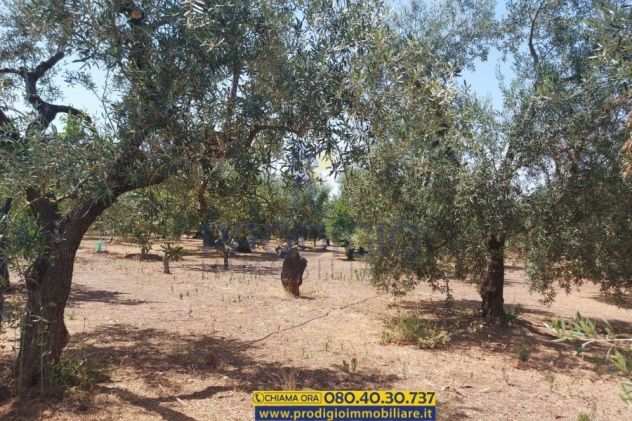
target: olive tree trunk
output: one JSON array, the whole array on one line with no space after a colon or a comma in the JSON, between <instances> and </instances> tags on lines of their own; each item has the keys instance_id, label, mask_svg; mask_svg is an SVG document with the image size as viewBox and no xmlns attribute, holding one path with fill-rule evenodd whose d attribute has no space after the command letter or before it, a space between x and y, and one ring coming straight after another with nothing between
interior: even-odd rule
<instances>
[{"instance_id":1,"label":"olive tree trunk","mask_svg":"<svg viewBox=\"0 0 632 421\"><path fill-rule=\"evenodd\" d=\"M32 191L27 194L31 209L36 217L44 246L25 272L26 300L21 326L20 347L16 363L17 394L24 397L34 390L44 394L49 391L52 384L51 372L54 366L58 362L69 339L69 334L64 321L64 313L71 289L75 257L84 234L100 214L113 203L113 199L99 200L88 200L64 215L60 213L57 204Z\"/></svg>"},{"instance_id":2,"label":"olive tree trunk","mask_svg":"<svg viewBox=\"0 0 632 421\"><path fill-rule=\"evenodd\" d=\"M166 252L163 256L163 273L166 274L171 274L170 269L170 259Z\"/></svg>"},{"instance_id":3,"label":"olive tree trunk","mask_svg":"<svg viewBox=\"0 0 632 421\"><path fill-rule=\"evenodd\" d=\"M7 255L5 250L6 246L6 223L11 206L12 199L7 199L0 209L0 325L1 327L4 307L4 292L10 287L10 278Z\"/></svg>"},{"instance_id":4,"label":"olive tree trunk","mask_svg":"<svg viewBox=\"0 0 632 421\"><path fill-rule=\"evenodd\" d=\"M203 246L209 248L215 246L215 239L210 225L208 221L203 221L200 225L199 231L203 242Z\"/></svg>"},{"instance_id":5,"label":"olive tree trunk","mask_svg":"<svg viewBox=\"0 0 632 421\"><path fill-rule=\"evenodd\" d=\"M2 254L2 244L0 244L0 327L2 326L4 306L4 292L9 289L10 283L8 267L8 263L6 259Z\"/></svg>"},{"instance_id":6,"label":"olive tree trunk","mask_svg":"<svg viewBox=\"0 0 632 421\"><path fill-rule=\"evenodd\" d=\"M6 289L10 286L10 276L8 268L8 259L2 254L2 250L3 244L0 243L0 293Z\"/></svg>"},{"instance_id":7,"label":"olive tree trunk","mask_svg":"<svg viewBox=\"0 0 632 421\"><path fill-rule=\"evenodd\" d=\"M76 247L65 242L54 247L48 255L38 257L25 276L27 291L27 299L23 317L19 351L16 370L17 374L17 391L19 395L24 395L35 387L39 387L42 392L46 392L51 387L51 379L50 372L55 363L59 361L61 354L68 342L69 336L64 320L64 313L71 286Z\"/></svg>"},{"instance_id":8,"label":"olive tree trunk","mask_svg":"<svg viewBox=\"0 0 632 421\"><path fill-rule=\"evenodd\" d=\"M505 241L503 237L498 237L493 235L488 240L487 245L488 255L487 268L480 286L480 294L482 298L482 315L485 320L491 323L502 324L505 320L503 291L504 287L504 257Z\"/></svg>"},{"instance_id":9,"label":"olive tree trunk","mask_svg":"<svg viewBox=\"0 0 632 421\"><path fill-rule=\"evenodd\" d=\"M225 245L224 244L223 251L223 266L225 270L229 269L229 258L230 252L229 248Z\"/></svg>"}]
</instances>

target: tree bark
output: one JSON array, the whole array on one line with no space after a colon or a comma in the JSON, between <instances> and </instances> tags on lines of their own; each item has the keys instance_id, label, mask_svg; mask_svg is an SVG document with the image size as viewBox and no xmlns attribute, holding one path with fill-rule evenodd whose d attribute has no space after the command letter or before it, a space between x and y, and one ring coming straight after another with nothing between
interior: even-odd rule
<instances>
[{"instance_id":1,"label":"tree bark","mask_svg":"<svg viewBox=\"0 0 632 421\"><path fill-rule=\"evenodd\" d=\"M75 257L84 234L96 219L113 202L112 198L105 200L87 200L64 215L60 213L56 203L40 196L34 190L28 190L27 195L31 208L37 219L45 246L25 272L25 282L27 297L21 326L20 347L16 363L17 392L19 396L26 396L31 392L39 390L43 395L51 390L52 382L51 371L60 358L63 350L69 341L69 334L64 321L64 313L71 288Z\"/></svg>"},{"instance_id":2,"label":"tree bark","mask_svg":"<svg viewBox=\"0 0 632 421\"><path fill-rule=\"evenodd\" d=\"M4 307L4 292L9 289L10 283L9 277L8 266L6 260L2 255L1 246L0 247L0 329L3 321Z\"/></svg>"},{"instance_id":3,"label":"tree bark","mask_svg":"<svg viewBox=\"0 0 632 421\"><path fill-rule=\"evenodd\" d=\"M297 298L300 297L300 287L303 281L303 275L307 265L307 260L300 255L297 249L290 249L288 256L284 259L282 269L281 276L282 284L285 290L293 296Z\"/></svg>"},{"instance_id":4,"label":"tree bark","mask_svg":"<svg viewBox=\"0 0 632 421\"><path fill-rule=\"evenodd\" d=\"M223 247L223 261L224 269L229 269L229 256L230 252L226 244Z\"/></svg>"},{"instance_id":5,"label":"tree bark","mask_svg":"<svg viewBox=\"0 0 632 421\"><path fill-rule=\"evenodd\" d=\"M215 241L212 230L208 221L203 221L200 225L200 235L203 241L203 246L206 247L212 247L215 245Z\"/></svg>"},{"instance_id":6,"label":"tree bark","mask_svg":"<svg viewBox=\"0 0 632 421\"><path fill-rule=\"evenodd\" d=\"M492 235L488 240L487 244L488 254L488 259L486 272L480 286L480 294L482 298L482 316L487 322L497 324L503 324L505 320L503 291L504 287L504 252L505 242L504 237Z\"/></svg>"},{"instance_id":7,"label":"tree bark","mask_svg":"<svg viewBox=\"0 0 632 421\"><path fill-rule=\"evenodd\" d=\"M455 278L460 280L464 280L466 277L464 259L464 254L462 251L458 251L455 256L454 275Z\"/></svg>"},{"instance_id":8,"label":"tree bark","mask_svg":"<svg viewBox=\"0 0 632 421\"><path fill-rule=\"evenodd\" d=\"M5 250L6 246L6 238L7 220L10 209L11 209L12 199L7 199L0 209L0 323L2 318L2 314L3 292L9 288L10 284L10 277L8 265L8 258Z\"/></svg>"},{"instance_id":9,"label":"tree bark","mask_svg":"<svg viewBox=\"0 0 632 421\"><path fill-rule=\"evenodd\" d=\"M28 270L25 277L27 292L27 300L23 319L20 346L17 362L17 392L21 397L38 385L43 393L49 390L51 385L51 369L59 360L62 352L69 340L69 335L64 322L64 312L71 288L73 269L77 246L65 240L48 252L49 254L38 257L35 262Z\"/></svg>"},{"instance_id":10,"label":"tree bark","mask_svg":"<svg viewBox=\"0 0 632 421\"><path fill-rule=\"evenodd\" d=\"M165 254L163 257L163 273L166 274L171 274L170 269L170 260L166 253Z\"/></svg>"},{"instance_id":11,"label":"tree bark","mask_svg":"<svg viewBox=\"0 0 632 421\"><path fill-rule=\"evenodd\" d=\"M8 260L3 253L3 249L4 245L0 239L0 294L4 290L8 288L10 284L10 276L8 268Z\"/></svg>"},{"instance_id":12,"label":"tree bark","mask_svg":"<svg viewBox=\"0 0 632 421\"><path fill-rule=\"evenodd\" d=\"M2 325L3 320L4 302L4 292L8 290L10 285L10 277L8 269L8 264L7 260L3 254L2 250L3 246L1 239L0 241L0 328Z\"/></svg>"},{"instance_id":13,"label":"tree bark","mask_svg":"<svg viewBox=\"0 0 632 421\"><path fill-rule=\"evenodd\" d=\"M200 234L202 238L204 247L212 247L215 245L215 241L211 227L209 223L209 205L206 196L206 191L208 184L208 180L204 179L200 184L197 191L198 209L198 213L200 220Z\"/></svg>"}]
</instances>

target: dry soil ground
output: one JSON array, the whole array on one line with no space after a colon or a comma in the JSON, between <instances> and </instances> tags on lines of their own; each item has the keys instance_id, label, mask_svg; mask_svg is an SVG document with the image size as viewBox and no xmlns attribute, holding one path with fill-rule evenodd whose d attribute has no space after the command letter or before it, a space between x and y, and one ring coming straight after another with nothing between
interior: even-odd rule
<instances>
[{"instance_id":1,"label":"dry soil ground","mask_svg":"<svg viewBox=\"0 0 632 421\"><path fill-rule=\"evenodd\" d=\"M222 270L219 256L205 254L195 241L184 242L189 252L183 261L173 264L173 275L163 275L161 262L141 262L123 258L136 249L125 245L108 245L108 254L94 254L95 242L87 240L79 252L71 301L65 316L72 338L66 356L98 365L108 377L89 392L71 391L62 402L17 402L10 400L0 404L0 419L91 420L247 421L253 418L249 392L258 389L310 388L321 389L426 389L438 392L440 420L577 420L580 413L588 414L591 420L632 420L632 413L618 397L620 379L597 353L575 356L575 345L555 344L542 325L552 318L573 316L578 310L585 316L611 320L619 330L632 331L632 310L609 304L591 284L569 295L562 292L551 307L539 304L539 296L530 294L521 268L509 268L505 296L507 305L521 304L520 319L502 334L477 328L478 295L473 284L452 282L455 300L451 310L446 307L443 295L424 286L397 300L370 287L361 262L347 262L336 252L304 252L309 262L301 299L289 298L281 288L279 277L281 262L267 249L234 258L228 271ZM382 345L383 319L412 312L466 329L456 330L446 349L424 350L412 346ZM15 352L15 333L9 329L0 336L0 359L6 371ZM352 359L358 360L355 373L345 368ZM527 349L528 362L519 362L518 354Z\"/></svg>"}]
</instances>

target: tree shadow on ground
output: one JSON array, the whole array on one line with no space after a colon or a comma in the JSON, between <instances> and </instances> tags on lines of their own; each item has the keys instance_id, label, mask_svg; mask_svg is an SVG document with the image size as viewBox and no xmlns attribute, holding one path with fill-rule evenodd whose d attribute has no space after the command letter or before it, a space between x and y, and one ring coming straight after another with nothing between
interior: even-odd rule
<instances>
[{"instance_id":1,"label":"tree shadow on ground","mask_svg":"<svg viewBox=\"0 0 632 421\"><path fill-rule=\"evenodd\" d=\"M258 252L254 251L251 253L238 253L233 256L232 259L236 259L241 261L250 262L248 261L257 262L261 261L266 262L281 262L283 259L278 256L277 254L269 252Z\"/></svg>"},{"instance_id":2,"label":"tree shadow on ground","mask_svg":"<svg viewBox=\"0 0 632 421\"><path fill-rule=\"evenodd\" d=\"M76 283L72 287L68 303L68 307L72 307L78 304L88 302L93 302L116 305L140 305L154 303L149 301L123 298L128 294L115 291L93 289Z\"/></svg>"},{"instance_id":3,"label":"tree shadow on ground","mask_svg":"<svg viewBox=\"0 0 632 421\"><path fill-rule=\"evenodd\" d=\"M632 295L624 295L606 294L602 293L592 296L591 298L601 303L612 305L624 309L632 309Z\"/></svg>"},{"instance_id":4,"label":"tree shadow on ground","mask_svg":"<svg viewBox=\"0 0 632 421\"><path fill-rule=\"evenodd\" d=\"M449 333L450 339L446 348L448 352L476 349L483 352L506 354L515 359L516 367L522 369L545 370L561 373L577 369L591 370L599 374L609 374L615 372L606 358L608 348L598 344L592 345L578 354L580 343L560 342L543 324L559 317L550 312L519 305L505 305L508 316L507 326L491 326L483 324L480 314L480 301L464 299L453 301L449 304L444 300L403 301L390 306L406 311L410 314L420 318L433 320L437 327ZM620 332L632 329L632 323L617 320L607 321Z\"/></svg>"},{"instance_id":5,"label":"tree shadow on ground","mask_svg":"<svg viewBox=\"0 0 632 421\"><path fill-rule=\"evenodd\" d=\"M255 261L263 261L270 262L283 260L273 252L257 250L256 249L249 253L232 252L231 259L239 259ZM224 254L213 247L208 248L201 248L192 250L190 249L185 249L184 256L222 259Z\"/></svg>"},{"instance_id":6,"label":"tree shadow on ground","mask_svg":"<svg viewBox=\"0 0 632 421\"><path fill-rule=\"evenodd\" d=\"M261 345L234 339L204 335L182 335L158 329L141 329L128 325L111 325L73 336L71 344L64 357L98 362L100 371L115 370L123 372L142 382L151 393L147 396L135 386L133 391L111 382L94 386L93 395L102 394L114 396L126 405L132 405L171 421L188 421L193 419L170 404L211 398L215 394L228 391L250 393L255 390L320 389L366 389L387 388L398 380L397 376L383 374L369 369L351 373L334 368L307 368L279 362L258 360L248 353ZM107 410L106 405L93 401L83 405L73 405L71 400L57 403L46 403L54 406L64 405L64 411L70 411L81 417ZM14 402L5 419L28 419L39 409L31 402ZM198 390L182 391L183 379L199 381L205 385Z\"/></svg>"},{"instance_id":7,"label":"tree shadow on ground","mask_svg":"<svg viewBox=\"0 0 632 421\"><path fill-rule=\"evenodd\" d=\"M224 268L223 264L197 264L193 265L182 265L187 270L195 272L218 273L230 273L263 276L267 275L280 276L281 268L272 266L262 265L236 264L230 264L228 268Z\"/></svg>"},{"instance_id":8,"label":"tree shadow on ground","mask_svg":"<svg viewBox=\"0 0 632 421\"><path fill-rule=\"evenodd\" d=\"M128 253L123 256L124 259L141 261L142 262L162 262L164 258L160 255L152 253L150 253L143 255L140 253Z\"/></svg>"}]
</instances>

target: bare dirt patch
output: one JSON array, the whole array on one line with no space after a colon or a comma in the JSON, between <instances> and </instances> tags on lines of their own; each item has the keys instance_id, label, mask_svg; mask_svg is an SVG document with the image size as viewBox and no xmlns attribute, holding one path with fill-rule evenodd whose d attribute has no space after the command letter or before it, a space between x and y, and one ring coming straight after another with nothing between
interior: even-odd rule
<instances>
[{"instance_id":1,"label":"bare dirt patch","mask_svg":"<svg viewBox=\"0 0 632 421\"><path fill-rule=\"evenodd\" d=\"M406 297L394 299L371 288L362 262L347 261L341 252L305 251L308 264L299 300L286 295L280 283L281 260L276 257L272 246L232 258L230 269L224 270L221 256L198 247L198 241L185 241L187 252L184 260L172 264L172 275L163 275L161 262L127 260L123 257L138 250L126 245L108 245L108 253L96 254L94 241L86 241L80 251L71 300L66 316L72 339L66 356L95 362L108 375L87 394L69 392L63 401L42 403L7 400L0 404L0 419L93 420L186 420L251 421L250 392L257 389L309 388L320 389L428 389L438 392L440 420L576 420L579 413L586 413L596 420L626 420L631 414L619 397L619 380L599 351L577 356L573 345L555 343L542 324L554 317L572 317L578 310L586 317L610 320L619 330L632 332L631 311L602 297L596 287L587 285L569 295L561 292L553 306L542 306L537 295L530 294L520 267L508 270L505 300L509 307L520 305L518 317L509 328L499 331L482 327L477 316L479 298L474 285L453 281L454 303L447 307L443 295L422 285ZM382 344L383 322L388 318L413 314L432 319L452 333L448 347L433 349ZM10 328L0 335L0 373L7 377L15 351L15 332ZM351 360L358 362L355 371L348 369ZM529 354L525 362L519 356Z\"/></svg>"}]
</instances>

